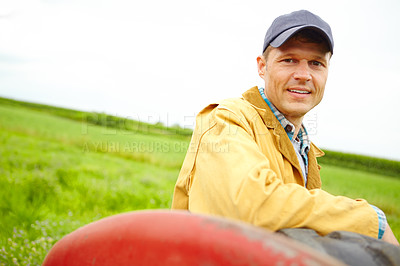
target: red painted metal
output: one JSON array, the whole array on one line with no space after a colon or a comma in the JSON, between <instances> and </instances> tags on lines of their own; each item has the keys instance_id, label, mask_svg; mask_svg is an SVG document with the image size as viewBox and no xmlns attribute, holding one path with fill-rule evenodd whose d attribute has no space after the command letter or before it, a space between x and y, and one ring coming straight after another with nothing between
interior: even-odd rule
<instances>
[{"instance_id":1,"label":"red painted metal","mask_svg":"<svg viewBox=\"0 0 400 266\"><path fill-rule=\"evenodd\" d=\"M208 216L191 214L183 211L138 211L111 216L95 222L78 229L57 242L46 256L43 266L84 265L342 265L338 261L314 251L309 248L282 236L277 235L262 229L239 222Z\"/></svg>"}]
</instances>

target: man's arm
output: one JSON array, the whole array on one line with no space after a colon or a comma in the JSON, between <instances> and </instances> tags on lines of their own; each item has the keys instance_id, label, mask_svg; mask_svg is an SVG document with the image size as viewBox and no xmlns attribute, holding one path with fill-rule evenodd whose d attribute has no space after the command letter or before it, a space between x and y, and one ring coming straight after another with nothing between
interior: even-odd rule
<instances>
[{"instance_id":1,"label":"man's arm","mask_svg":"<svg viewBox=\"0 0 400 266\"><path fill-rule=\"evenodd\" d=\"M377 214L379 222L379 232L378 239L388 242L395 245L399 245L399 244L387 222L386 216L382 210L373 205L370 206L373 207Z\"/></svg>"},{"instance_id":2,"label":"man's arm","mask_svg":"<svg viewBox=\"0 0 400 266\"><path fill-rule=\"evenodd\" d=\"M394 235L389 225L390 224L386 224L386 227L385 232L382 238L382 240L395 245L399 246L399 242L398 241Z\"/></svg>"},{"instance_id":3,"label":"man's arm","mask_svg":"<svg viewBox=\"0 0 400 266\"><path fill-rule=\"evenodd\" d=\"M336 230L343 230L355 232L378 238L378 220L375 210L364 200L354 200L344 197L334 196L320 189L309 190L295 183L284 183L281 175L285 172L279 173L273 170L280 159L275 157L267 158L255 141L248 124L229 110L223 108L213 112L212 116L207 118L215 121L215 125L202 135L201 142L206 147L215 147L222 144L228 144L227 152L199 152L196 157L196 162L190 177L189 202L189 211L218 215L241 220L272 230L278 230L284 228L309 227L324 235ZM286 164L289 162L280 162Z\"/></svg>"}]
</instances>

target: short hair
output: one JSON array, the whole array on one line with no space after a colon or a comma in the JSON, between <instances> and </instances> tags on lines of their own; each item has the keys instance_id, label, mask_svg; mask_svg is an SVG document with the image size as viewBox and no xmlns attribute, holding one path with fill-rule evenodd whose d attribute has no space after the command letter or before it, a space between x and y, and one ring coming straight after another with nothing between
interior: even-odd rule
<instances>
[{"instance_id":1,"label":"short hair","mask_svg":"<svg viewBox=\"0 0 400 266\"><path fill-rule=\"evenodd\" d=\"M326 47L328 51L329 49L329 45L325 38L320 34L314 30L312 29L307 28L302 30L301 30L293 35L290 39L295 39L301 42L308 43L318 43L316 44L323 43ZM264 59L267 61L267 58L269 53L273 47L270 44L266 49L263 54Z\"/></svg>"}]
</instances>

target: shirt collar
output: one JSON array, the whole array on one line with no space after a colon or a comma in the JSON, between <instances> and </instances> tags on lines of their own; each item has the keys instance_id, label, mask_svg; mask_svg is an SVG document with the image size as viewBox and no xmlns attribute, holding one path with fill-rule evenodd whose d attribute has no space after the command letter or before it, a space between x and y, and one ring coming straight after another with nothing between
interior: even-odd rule
<instances>
[{"instance_id":1,"label":"shirt collar","mask_svg":"<svg viewBox=\"0 0 400 266\"><path fill-rule=\"evenodd\" d=\"M292 141L295 132L295 128L293 124L288 120L285 117L267 98L264 92L264 88L260 87L259 91L262 97L269 107L284 129L288 136L291 141ZM307 154L310 148L310 142L307 131L306 130L303 124L302 125L299 131L298 136L299 139L301 144L301 153L302 155Z\"/></svg>"}]
</instances>

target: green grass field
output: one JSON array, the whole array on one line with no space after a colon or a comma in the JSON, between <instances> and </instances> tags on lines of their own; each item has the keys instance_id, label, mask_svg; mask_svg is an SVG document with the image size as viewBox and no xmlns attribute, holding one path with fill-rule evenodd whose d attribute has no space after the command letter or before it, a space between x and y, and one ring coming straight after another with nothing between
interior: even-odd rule
<instances>
[{"instance_id":1,"label":"green grass field","mask_svg":"<svg viewBox=\"0 0 400 266\"><path fill-rule=\"evenodd\" d=\"M0 265L40 265L46 253L56 241L66 234L88 223L113 214L135 210L169 208L174 185L189 142L189 136L185 134L174 134L163 128L142 127L141 130L134 130L101 126L70 118L41 110L3 103L0 108L0 199ZM389 222L396 236L400 239L400 180L396 178L328 165L323 165L322 172L324 188L335 195L345 195L355 198L361 197L378 206L387 214Z\"/></svg>"}]
</instances>

